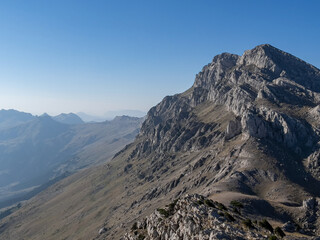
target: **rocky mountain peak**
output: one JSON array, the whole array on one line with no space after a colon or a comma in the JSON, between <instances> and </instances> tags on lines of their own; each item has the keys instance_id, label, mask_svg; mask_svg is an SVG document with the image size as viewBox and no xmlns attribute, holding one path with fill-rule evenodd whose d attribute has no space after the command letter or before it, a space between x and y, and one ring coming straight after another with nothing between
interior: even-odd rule
<instances>
[{"instance_id":1,"label":"rocky mountain peak","mask_svg":"<svg viewBox=\"0 0 320 240\"><path fill-rule=\"evenodd\" d=\"M317 119L320 119L320 115L317 107L320 103L320 70L288 53L282 51L268 44L264 44L247 51L241 56L227 53L223 53L214 57L211 63L203 67L202 71L197 74L194 85L184 93L164 98L163 101L149 111L147 118L142 127L139 137L146 139L136 150L137 154L154 152L163 153L194 149L202 149L215 142L229 140L239 136L244 140L249 138L262 139L275 142L301 156L315 147L319 138L317 131L313 126L318 126ZM308 115L308 122L301 119Z\"/></svg>"},{"instance_id":2,"label":"rocky mountain peak","mask_svg":"<svg viewBox=\"0 0 320 240\"><path fill-rule=\"evenodd\" d=\"M241 57L236 55L224 53L216 56L211 63L205 66L197 76L190 95L191 102L194 106L208 100L217 104L223 104L237 115L241 115L247 110L253 107L255 100L264 98L276 104L285 103L292 105L304 105L315 106L320 103L320 70L290 54L280 50L268 44L264 44L256 47L251 50L245 51Z\"/></svg>"},{"instance_id":3,"label":"rocky mountain peak","mask_svg":"<svg viewBox=\"0 0 320 240\"><path fill-rule=\"evenodd\" d=\"M245 51L245 52L241 57L239 60L238 64L241 65L253 65L261 69L267 69L273 73L278 75L282 72L275 60L281 58L281 55L286 55L286 53L268 44L264 44L256 47L250 50Z\"/></svg>"},{"instance_id":4,"label":"rocky mountain peak","mask_svg":"<svg viewBox=\"0 0 320 240\"><path fill-rule=\"evenodd\" d=\"M239 56L235 54L226 53L222 53L222 54L217 55L213 58L212 62L207 65L203 67L202 71L198 74L197 73L196 79L194 85L194 87L208 87L213 84L215 84L222 74L232 68L235 67L240 56Z\"/></svg>"},{"instance_id":5,"label":"rocky mountain peak","mask_svg":"<svg viewBox=\"0 0 320 240\"><path fill-rule=\"evenodd\" d=\"M233 54L227 53L226 52L221 54L220 54L214 57L211 64L210 63L211 68L213 65L219 65L225 70L230 68L234 66L235 66L236 63L240 56L236 55L237 54Z\"/></svg>"},{"instance_id":6,"label":"rocky mountain peak","mask_svg":"<svg viewBox=\"0 0 320 240\"><path fill-rule=\"evenodd\" d=\"M264 71L264 73L269 74L274 79L281 77L289 79L313 91L319 92L320 88L320 80L319 69L292 55L274 47L268 44L264 44L256 47L251 50L246 50L239 60L237 65L253 65Z\"/></svg>"}]
</instances>

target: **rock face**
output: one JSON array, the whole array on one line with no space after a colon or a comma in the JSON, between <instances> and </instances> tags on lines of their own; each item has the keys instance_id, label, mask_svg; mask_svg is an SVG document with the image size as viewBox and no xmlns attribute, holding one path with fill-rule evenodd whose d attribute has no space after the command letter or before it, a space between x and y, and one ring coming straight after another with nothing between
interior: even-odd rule
<instances>
[{"instance_id":1,"label":"rock face","mask_svg":"<svg viewBox=\"0 0 320 240\"><path fill-rule=\"evenodd\" d=\"M178 151L182 148L189 150L193 144L188 144L188 140L192 137L202 137L202 133L212 130L212 126L203 126L195 122L192 110L207 101L213 106L224 106L226 110L235 116L237 120L230 120L225 136L227 140L241 133L245 137L266 138L284 145L299 154L303 149L312 147L318 140L318 135L309 123L302 120L297 113L289 112L295 108L300 110L304 107L310 109L310 118L316 122L319 118L318 106L320 102L320 71L316 68L289 54L268 45L260 45L253 49L245 52L243 56L224 53L215 57L211 63L205 66L197 76L193 87L185 93L166 98L159 104L151 109L141 131L140 135L147 135L150 140L142 146L139 152L151 149L161 151ZM183 128L179 128L184 122L188 125ZM191 129L186 134L185 129ZM167 145L173 146L169 150ZM162 144L158 143L161 139Z\"/></svg>"}]
</instances>

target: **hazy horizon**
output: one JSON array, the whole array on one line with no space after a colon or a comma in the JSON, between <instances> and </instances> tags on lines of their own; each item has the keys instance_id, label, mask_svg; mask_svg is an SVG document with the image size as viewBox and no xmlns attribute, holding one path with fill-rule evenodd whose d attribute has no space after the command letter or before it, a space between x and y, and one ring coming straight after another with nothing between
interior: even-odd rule
<instances>
[{"instance_id":1,"label":"hazy horizon","mask_svg":"<svg viewBox=\"0 0 320 240\"><path fill-rule=\"evenodd\" d=\"M33 114L31 115L36 116L40 116L44 114L48 114L48 115L53 117L62 114L68 114L72 113L77 115L85 121L86 121L85 118L93 118L97 120L101 120L102 121L107 119L109 120L117 116L122 116L124 115L136 117L142 117L147 114L147 111L142 111L134 109L123 109L113 110L102 112L99 114L92 114L85 112L76 112L76 111L51 113L49 112L39 112L41 113L35 112L31 112L25 111L21 109L7 108L1 108L0 111L5 110L5 111L14 110L20 112Z\"/></svg>"},{"instance_id":2,"label":"hazy horizon","mask_svg":"<svg viewBox=\"0 0 320 240\"><path fill-rule=\"evenodd\" d=\"M192 86L195 76L205 64L209 63L215 55L225 52L239 54L260 44L267 43L290 53L318 67L320 66L318 54L320 47L317 41L320 36L318 10L320 6L319 1L308 1L308 4L302 4L298 1L270 1L266 2L258 1L237 2L231 1L204 1L200 3L191 1L163 1L159 2L141 1L36 1L18 1L0 2L0 52L0 80L0 109L14 109L39 115L45 112L51 115L72 112L83 112L93 115L102 115L106 112L122 109L135 109L146 112L162 100L165 96L183 92Z\"/></svg>"}]
</instances>

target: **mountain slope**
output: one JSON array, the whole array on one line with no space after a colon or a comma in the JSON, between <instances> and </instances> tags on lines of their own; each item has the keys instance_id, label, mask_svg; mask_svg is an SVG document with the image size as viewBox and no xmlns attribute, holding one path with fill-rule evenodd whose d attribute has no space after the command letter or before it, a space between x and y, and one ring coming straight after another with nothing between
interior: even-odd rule
<instances>
[{"instance_id":1,"label":"mountain slope","mask_svg":"<svg viewBox=\"0 0 320 240\"><path fill-rule=\"evenodd\" d=\"M306 234L319 236L319 172L319 136L320 70L289 54L266 44L247 51L241 56L225 53L217 56L197 74L194 85L184 93L164 98L162 102L150 110L135 141L119 152L111 162L99 168L95 168L81 172L56 184L33 199L9 218L2 220L1 236L10 239L55 239L88 239L95 235L97 239L120 239L131 227L137 219L153 213L156 208L161 207L186 194L198 193L213 199L220 198L221 202L241 198L253 204L251 215L258 219L266 218L281 223L293 221L300 225ZM98 235L101 226L105 229Z\"/></svg>"}]
</instances>

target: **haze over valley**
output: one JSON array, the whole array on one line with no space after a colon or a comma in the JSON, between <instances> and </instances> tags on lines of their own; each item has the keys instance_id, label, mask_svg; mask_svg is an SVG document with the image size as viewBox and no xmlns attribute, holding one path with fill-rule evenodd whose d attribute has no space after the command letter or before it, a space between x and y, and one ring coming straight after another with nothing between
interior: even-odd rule
<instances>
[{"instance_id":1,"label":"haze over valley","mask_svg":"<svg viewBox=\"0 0 320 240\"><path fill-rule=\"evenodd\" d=\"M0 206L6 206L33 195L43 188L50 181L55 181L76 171L86 167L100 164L109 160L116 152L120 150L134 139L142 122L142 118L123 116L116 117L112 120L99 123L86 123L79 117L75 114L62 114L52 117L46 114L39 116L34 116L28 113L20 112L13 110L0 110L0 192Z\"/></svg>"}]
</instances>

